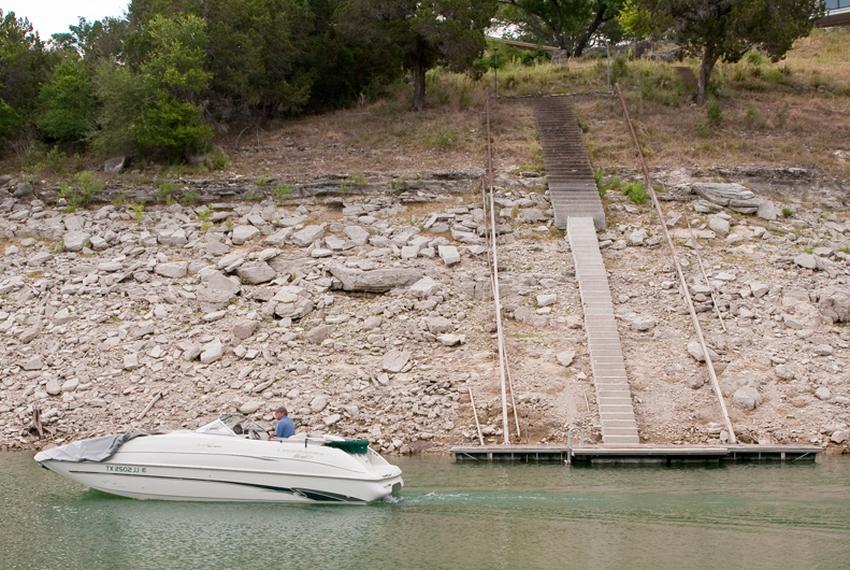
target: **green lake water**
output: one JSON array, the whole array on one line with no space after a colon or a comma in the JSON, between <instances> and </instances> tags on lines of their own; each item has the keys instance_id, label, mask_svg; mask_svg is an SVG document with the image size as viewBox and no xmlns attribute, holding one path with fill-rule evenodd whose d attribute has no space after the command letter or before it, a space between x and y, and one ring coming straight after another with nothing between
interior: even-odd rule
<instances>
[{"instance_id":1,"label":"green lake water","mask_svg":"<svg viewBox=\"0 0 850 570\"><path fill-rule=\"evenodd\" d=\"M450 460L398 459L407 483L400 501L366 506L285 506L279 505L147 502L116 498L86 489L38 467L27 454L0 454L0 569L149 569L227 568L368 569L701 568L850 568L850 458L837 458L804 465L740 465L711 468L571 468L559 466L455 465Z\"/></svg>"}]
</instances>

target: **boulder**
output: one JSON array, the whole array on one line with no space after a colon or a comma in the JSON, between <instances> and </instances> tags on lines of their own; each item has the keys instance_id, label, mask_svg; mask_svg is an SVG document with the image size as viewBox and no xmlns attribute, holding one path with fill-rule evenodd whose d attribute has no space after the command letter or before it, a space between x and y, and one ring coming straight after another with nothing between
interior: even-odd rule
<instances>
[{"instance_id":1,"label":"boulder","mask_svg":"<svg viewBox=\"0 0 850 570\"><path fill-rule=\"evenodd\" d=\"M831 434L830 439L831 442L837 444L842 444L850 440L850 430L840 429L841 430L836 430Z\"/></svg>"},{"instance_id":2,"label":"boulder","mask_svg":"<svg viewBox=\"0 0 850 570\"><path fill-rule=\"evenodd\" d=\"M753 387L746 386L738 389L733 395L732 401L734 405L746 410L754 410L761 402L761 397L758 391Z\"/></svg>"},{"instance_id":3,"label":"boulder","mask_svg":"<svg viewBox=\"0 0 850 570\"><path fill-rule=\"evenodd\" d=\"M364 245L368 242L370 235L368 231L360 226L352 225L344 227L344 232L348 238L350 240L356 245Z\"/></svg>"},{"instance_id":4,"label":"boulder","mask_svg":"<svg viewBox=\"0 0 850 570\"><path fill-rule=\"evenodd\" d=\"M797 255L794 259L794 263L798 266L808 269L815 270L817 267L817 259L813 254L802 253L804 254Z\"/></svg>"},{"instance_id":5,"label":"boulder","mask_svg":"<svg viewBox=\"0 0 850 570\"><path fill-rule=\"evenodd\" d=\"M420 279L410 286L409 292L416 298L426 298L435 292L439 287L439 283L429 276L425 276Z\"/></svg>"},{"instance_id":6,"label":"boulder","mask_svg":"<svg viewBox=\"0 0 850 570\"><path fill-rule=\"evenodd\" d=\"M398 373L404 369L410 359L410 353L405 351L396 350L392 350L384 355L382 362L382 369L388 372Z\"/></svg>"},{"instance_id":7,"label":"boulder","mask_svg":"<svg viewBox=\"0 0 850 570\"><path fill-rule=\"evenodd\" d=\"M325 225L308 225L291 235L291 241L297 245L304 247L309 246L317 240L323 237L325 229Z\"/></svg>"},{"instance_id":8,"label":"boulder","mask_svg":"<svg viewBox=\"0 0 850 570\"><path fill-rule=\"evenodd\" d=\"M316 344L320 344L329 337L333 331L333 328L329 325L324 324L313 327L305 335L305 339L309 342Z\"/></svg>"},{"instance_id":9,"label":"boulder","mask_svg":"<svg viewBox=\"0 0 850 570\"><path fill-rule=\"evenodd\" d=\"M68 231L63 237L63 244L65 251L74 252L80 251L84 248L91 246L91 236L83 231Z\"/></svg>"},{"instance_id":10,"label":"boulder","mask_svg":"<svg viewBox=\"0 0 850 570\"><path fill-rule=\"evenodd\" d=\"M730 230L730 222L722 216L718 215L713 215L708 217L708 228L716 233L716 234L724 237L728 235Z\"/></svg>"},{"instance_id":11,"label":"boulder","mask_svg":"<svg viewBox=\"0 0 850 570\"><path fill-rule=\"evenodd\" d=\"M223 355L224 347L219 339L216 339L204 345L200 356L200 361L205 364L209 364L219 360Z\"/></svg>"},{"instance_id":12,"label":"boulder","mask_svg":"<svg viewBox=\"0 0 850 570\"><path fill-rule=\"evenodd\" d=\"M196 291L196 298L204 303L212 305L223 305L227 303L240 292L241 287L237 281L214 269L205 269L200 272L201 284Z\"/></svg>"},{"instance_id":13,"label":"boulder","mask_svg":"<svg viewBox=\"0 0 850 570\"><path fill-rule=\"evenodd\" d=\"M232 231L231 240L234 245L241 245L252 239L260 234L260 230L252 225L236 225Z\"/></svg>"},{"instance_id":14,"label":"boulder","mask_svg":"<svg viewBox=\"0 0 850 570\"><path fill-rule=\"evenodd\" d=\"M243 284L257 285L268 282L274 279L276 275L275 271L269 264L264 261L260 261L246 265L242 265L235 270Z\"/></svg>"},{"instance_id":15,"label":"boulder","mask_svg":"<svg viewBox=\"0 0 850 570\"><path fill-rule=\"evenodd\" d=\"M694 192L710 202L730 209L734 211L746 214L756 214L762 202L756 197L754 193L742 185L735 183L694 183L691 188Z\"/></svg>"},{"instance_id":16,"label":"boulder","mask_svg":"<svg viewBox=\"0 0 850 570\"><path fill-rule=\"evenodd\" d=\"M756 215L760 218L770 221L775 221L778 217L778 210L775 204L771 201L763 201L759 206Z\"/></svg>"},{"instance_id":17,"label":"boulder","mask_svg":"<svg viewBox=\"0 0 850 570\"><path fill-rule=\"evenodd\" d=\"M556 353L556 358L559 364L565 367L569 367L573 362L576 355L575 351L567 350Z\"/></svg>"},{"instance_id":18,"label":"boulder","mask_svg":"<svg viewBox=\"0 0 850 570\"><path fill-rule=\"evenodd\" d=\"M164 277L173 279L185 277L188 272L188 262L184 261L179 261L177 262L172 262L160 263L155 266L155 273Z\"/></svg>"},{"instance_id":19,"label":"boulder","mask_svg":"<svg viewBox=\"0 0 850 570\"><path fill-rule=\"evenodd\" d=\"M434 316L426 318L426 325L429 332L436 335L451 332L454 328L453 323L447 318L440 316Z\"/></svg>"},{"instance_id":20,"label":"boulder","mask_svg":"<svg viewBox=\"0 0 850 570\"><path fill-rule=\"evenodd\" d=\"M239 406L238 410L241 414L248 415L254 414L256 412L263 406L263 402L258 400L250 400L246 402Z\"/></svg>"},{"instance_id":21,"label":"boulder","mask_svg":"<svg viewBox=\"0 0 850 570\"><path fill-rule=\"evenodd\" d=\"M405 287L417 282L422 278L422 272L416 269L404 268L396 268L378 269L366 271L346 268L340 265L334 265L328 270L338 283L334 283L333 287L341 290L377 293L382 293L398 287Z\"/></svg>"},{"instance_id":22,"label":"boulder","mask_svg":"<svg viewBox=\"0 0 850 570\"><path fill-rule=\"evenodd\" d=\"M62 389L61 391L61 386L56 379L50 379L47 383L45 389L48 395L52 396L56 396L62 393Z\"/></svg>"},{"instance_id":23,"label":"boulder","mask_svg":"<svg viewBox=\"0 0 850 570\"><path fill-rule=\"evenodd\" d=\"M545 307L553 305L557 302L557 294L538 294L536 297L536 302L538 307Z\"/></svg>"},{"instance_id":24,"label":"boulder","mask_svg":"<svg viewBox=\"0 0 850 570\"><path fill-rule=\"evenodd\" d=\"M244 340L252 336L259 326L259 322L253 319L238 319L232 329L232 333L233 337L239 340Z\"/></svg>"},{"instance_id":25,"label":"boulder","mask_svg":"<svg viewBox=\"0 0 850 570\"><path fill-rule=\"evenodd\" d=\"M119 173L123 171L126 165L126 156L117 156L108 159L104 161L103 170L107 173Z\"/></svg>"},{"instance_id":26,"label":"boulder","mask_svg":"<svg viewBox=\"0 0 850 570\"><path fill-rule=\"evenodd\" d=\"M460 345L465 342L465 335L447 334L442 334L437 337L437 340L444 346L451 347Z\"/></svg>"},{"instance_id":27,"label":"boulder","mask_svg":"<svg viewBox=\"0 0 850 570\"><path fill-rule=\"evenodd\" d=\"M850 286L846 285L842 286L834 285L820 290L816 292L817 304L817 308L823 316L829 319L834 323L845 323L850 322Z\"/></svg>"},{"instance_id":28,"label":"boulder","mask_svg":"<svg viewBox=\"0 0 850 570\"><path fill-rule=\"evenodd\" d=\"M438 253L441 259L442 259L446 266L451 266L455 265L460 262L461 258L459 252L455 246L447 245L440 245L438 248Z\"/></svg>"}]
</instances>

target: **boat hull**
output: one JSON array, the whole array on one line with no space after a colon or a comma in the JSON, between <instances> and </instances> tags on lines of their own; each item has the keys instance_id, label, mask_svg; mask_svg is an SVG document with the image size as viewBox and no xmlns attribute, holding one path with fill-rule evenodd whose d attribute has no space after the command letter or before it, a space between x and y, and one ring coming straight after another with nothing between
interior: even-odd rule
<instances>
[{"instance_id":1,"label":"boat hull","mask_svg":"<svg viewBox=\"0 0 850 570\"><path fill-rule=\"evenodd\" d=\"M44 467L88 487L110 494L145 500L301 503L366 503L378 500L400 490L403 484L400 470L376 455L359 457L328 447L287 442L267 442L186 433L144 437L127 442L106 461L60 461L52 459L39 461Z\"/></svg>"}]
</instances>

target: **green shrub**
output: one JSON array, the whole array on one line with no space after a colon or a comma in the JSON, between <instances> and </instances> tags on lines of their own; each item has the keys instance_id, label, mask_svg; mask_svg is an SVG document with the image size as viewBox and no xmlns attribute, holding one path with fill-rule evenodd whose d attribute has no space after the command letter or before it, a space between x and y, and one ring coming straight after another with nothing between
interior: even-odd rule
<instances>
[{"instance_id":1,"label":"green shrub","mask_svg":"<svg viewBox=\"0 0 850 570\"><path fill-rule=\"evenodd\" d=\"M74 178L72 183L60 185L58 193L59 197L64 199L66 203L65 211L70 213L76 211L78 208L87 206L99 197L105 188L104 184L89 171L84 171L77 174Z\"/></svg>"},{"instance_id":2,"label":"green shrub","mask_svg":"<svg viewBox=\"0 0 850 570\"><path fill-rule=\"evenodd\" d=\"M144 219L145 213L145 206L144 202L136 202L129 206L130 211L133 218L137 223L141 223Z\"/></svg>"},{"instance_id":3,"label":"green shrub","mask_svg":"<svg viewBox=\"0 0 850 570\"><path fill-rule=\"evenodd\" d=\"M83 61L68 56L55 67L50 81L42 86L39 98L40 112L35 124L49 139L67 142L75 142L84 140L95 124L96 102L90 69Z\"/></svg>"},{"instance_id":4,"label":"green shrub","mask_svg":"<svg viewBox=\"0 0 850 570\"><path fill-rule=\"evenodd\" d=\"M157 192L157 200L168 205L172 205L176 202L179 195L179 187L175 184L171 182L163 182L158 185Z\"/></svg>"},{"instance_id":5,"label":"green shrub","mask_svg":"<svg viewBox=\"0 0 850 570\"><path fill-rule=\"evenodd\" d=\"M458 129L449 127L424 135L425 142L428 147L440 150L449 150L457 148L461 140L461 135Z\"/></svg>"},{"instance_id":6,"label":"green shrub","mask_svg":"<svg viewBox=\"0 0 850 570\"><path fill-rule=\"evenodd\" d=\"M751 52L747 54L747 62L751 65L755 66L759 66L763 64L765 60L761 54L757 52Z\"/></svg>"},{"instance_id":7,"label":"green shrub","mask_svg":"<svg viewBox=\"0 0 850 570\"><path fill-rule=\"evenodd\" d=\"M631 182L627 182L622 188L623 192L629 199L631 201L637 205L643 205L647 203L649 196L645 187L644 184L638 181L633 181Z\"/></svg>"},{"instance_id":8,"label":"green shrub","mask_svg":"<svg viewBox=\"0 0 850 570\"><path fill-rule=\"evenodd\" d=\"M706 104L706 113L708 124L713 127L719 126L722 122L722 111L718 99L711 97Z\"/></svg>"},{"instance_id":9,"label":"green shrub","mask_svg":"<svg viewBox=\"0 0 850 570\"><path fill-rule=\"evenodd\" d=\"M136 121L129 126L129 133L132 143L142 154L153 158L173 160L184 158L204 152L208 149L212 139L212 130L203 120L198 106L189 102L183 102L171 97L163 97L142 111Z\"/></svg>"},{"instance_id":10,"label":"green shrub","mask_svg":"<svg viewBox=\"0 0 850 570\"><path fill-rule=\"evenodd\" d=\"M22 123L22 118L7 102L0 98L0 139L10 138L20 127Z\"/></svg>"},{"instance_id":11,"label":"green shrub","mask_svg":"<svg viewBox=\"0 0 850 570\"><path fill-rule=\"evenodd\" d=\"M208 157L208 164L210 169L214 171L225 169L230 164L230 160L228 156L222 148L215 146L209 154Z\"/></svg>"},{"instance_id":12,"label":"green shrub","mask_svg":"<svg viewBox=\"0 0 850 570\"><path fill-rule=\"evenodd\" d=\"M368 181L364 175L360 174L349 174L342 182L340 186L340 190L344 192L351 190L355 188L366 186L368 183Z\"/></svg>"},{"instance_id":13,"label":"green shrub","mask_svg":"<svg viewBox=\"0 0 850 570\"><path fill-rule=\"evenodd\" d=\"M279 205L283 203L287 200L291 198L294 193L294 189L292 185L284 183L280 183L272 189L272 197L275 203Z\"/></svg>"},{"instance_id":14,"label":"green shrub","mask_svg":"<svg viewBox=\"0 0 850 570\"><path fill-rule=\"evenodd\" d=\"M782 208L781 213L784 219L785 218L792 218L796 215L793 209L789 207L786 206Z\"/></svg>"}]
</instances>

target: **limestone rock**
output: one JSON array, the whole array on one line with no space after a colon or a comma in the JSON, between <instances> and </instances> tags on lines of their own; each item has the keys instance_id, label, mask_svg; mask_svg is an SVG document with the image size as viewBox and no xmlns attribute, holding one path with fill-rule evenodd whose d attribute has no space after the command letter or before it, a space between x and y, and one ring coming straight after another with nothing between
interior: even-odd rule
<instances>
[{"instance_id":1,"label":"limestone rock","mask_svg":"<svg viewBox=\"0 0 850 570\"><path fill-rule=\"evenodd\" d=\"M576 352L571 350L567 350L556 353L556 358L558 362L561 366L568 367L572 364L576 356Z\"/></svg>"},{"instance_id":2,"label":"limestone rock","mask_svg":"<svg viewBox=\"0 0 850 570\"><path fill-rule=\"evenodd\" d=\"M252 336L259 326L259 322L253 319L240 319L233 325L232 332L233 337L239 340L244 340Z\"/></svg>"},{"instance_id":3,"label":"limestone rock","mask_svg":"<svg viewBox=\"0 0 850 570\"><path fill-rule=\"evenodd\" d=\"M458 264L461 259L459 252L455 246L447 245L440 245L438 248L438 254L445 264L447 266L452 266Z\"/></svg>"},{"instance_id":4,"label":"limestone rock","mask_svg":"<svg viewBox=\"0 0 850 570\"><path fill-rule=\"evenodd\" d=\"M252 225L238 225L233 228L231 236L231 240L234 245L241 245L254 238L260 234L260 230Z\"/></svg>"},{"instance_id":5,"label":"limestone rock","mask_svg":"<svg viewBox=\"0 0 850 570\"><path fill-rule=\"evenodd\" d=\"M202 283L196 292L197 299L204 303L212 305L223 305L227 303L240 292L241 288L238 282L213 269L206 269L200 273Z\"/></svg>"},{"instance_id":6,"label":"limestone rock","mask_svg":"<svg viewBox=\"0 0 850 570\"><path fill-rule=\"evenodd\" d=\"M329 269L334 278L340 282L334 285L345 291L356 291L376 293L382 293L397 287L406 287L416 282L422 278L422 272L416 269L398 268L377 269L366 271L346 268L340 265L335 265Z\"/></svg>"},{"instance_id":7,"label":"limestone rock","mask_svg":"<svg viewBox=\"0 0 850 570\"><path fill-rule=\"evenodd\" d=\"M822 386L815 389L815 396L819 399L824 401L828 401L832 398L832 394L828 387Z\"/></svg>"},{"instance_id":8,"label":"limestone rock","mask_svg":"<svg viewBox=\"0 0 850 570\"><path fill-rule=\"evenodd\" d=\"M429 331L433 334L439 334L451 332L454 328L453 322L441 316L434 316L426 318L426 324Z\"/></svg>"},{"instance_id":9,"label":"limestone rock","mask_svg":"<svg viewBox=\"0 0 850 570\"><path fill-rule=\"evenodd\" d=\"M799 266L808 269L815 270L817 267L817 259L814 255L805 253L797 255L794 259L794 263Z\"/></svg>"},{"instance_id":10,"label":"limestone rock","mask_svg":"<svg viewBox=\"0 0 850 570\"><path fill-rule=\"evenodd\" d=\"M817 306L821 314L835 323L845 323L850 322L850 286L832 286L822 289L817 292L818 301Z\"/></svg>"},{"instance_id":11,"label":"limestone rock","mask_svg":"<svg viewBox=\"0 0 850 570\"><path fill-rule=\"evenodd\" d=\"M297 245L304 247L310 245L323 237L325 229L324 225L309 225L296 232L291 237L291 241Z\"/></svg>"},{"instance_id":12,"label":"limestone rock","mask_svg":"<svg viewBox=\"0 0 850 570\"><path fill-rule=\"evenodd\" d=\"M254 414L256 412L263 406L263 402L258 400L250 400L243 403L238 409L241 414L248 415Z\"/></svg>"},{"instance_id":13,"label":"limestone rock","mask_svg":"<svg viewBox=\"0 0 850 570\"><path fill-rule=\"evenodd\" d=\"M47 383L45 388L48 395L53 396L58 396L61 392L61 387L56 379L50 379Z\"/></svg>"},{"instance_id":14,"label":"limestone rock","mask_svg":"<svg viewBox=\"0 0 850 570\"><path fill-rule=\"evenodd\" d=\"M420 279L410 286L409 290L412 295L417 298L425 298L433 294L439 287L439 283L429 276L425 276Z\"/></svg>"},{"instance_id":15,"label":"limestone rock","mask_svg":"<svg viewBox=\"0 0 850 570\"><path fill-rule=\"evenodd\" d=\"M65 251L74 252L81 251L82 249L91 245L91 236L85 232L79 231L68 231L63 237L63 244Z\"/></svg>"},{"instance_id":16,"label":"limestone rock","mask_svg":"<svg viewBox=\"0 0 850 570\"><path fill-rule=\"evenodd\" d=\"M761 402L761 397L758 391L752 387L745 386L738 389L733 395L732 402L739 407L746 410L754 410Z\"/></svg>"},{"instance_id":17,"label":"limestone rock","mask_svg":"<svg viewBox=\"0 0 850 570\"><path fill-rule=\"evenodd\" d=\"M172 262L160 263L155 266L155 273L164 277L174 279L185 277L188 272L188 262L184 261L178 261L176 262Z\"/></svg>"},{"instance_id":18,"label":"limestone rock","mask_svg":"<svg viewBox=\"0 0 850 570\"><path fill-rule=\"evenodd\" d=\"M410 353L405 351L396 350L392 350L384 355L382 365L383 370L395 373L402 371L410 359Z\"/></svg>"},{"instance_id":19,"label":"limestone rock","mask_svg":"<svg viewBox=\"0 0 850 570\"><path fill-rule=\"evenodd\" d=\"M348 238L350 240L356 245L364 245L368 242L370 235L368 231L360 226L350 225L344 228L344 232Z\"/></svg>"},{"instance_id":20,"label":"limestone rock","mask_svg":"<svg viewBox=\"0 0 850 570\"><path fill-rule=\"evenodd\" d=\"M708 217L708 228L715 232L716 234L724 237L728 235L730 230L730 224L728 220L723 217L719 215L713 215Z\"/></svg>"},{"instance_id":21,"label":"limestone rock","mask_svg":"<svg viewBox=\"0 0 850 570\"><path fill-rule=\"evenodd\" d=\"M265 283L271 281L275 278L276 274L275 270L268 264L264 261L260 261L251 264L243 265L237 268L236 272L243 284L255 285Z\"/></svg>"},{"instance_id":22,"label":"limestone rock","mask_svg":"<svg viewBox=\"0 0 850 570\"><path fill-rule=\"evenodd\" d=\"M223 355L224 347L219 339L215 339L204 346L200 356L200 361L204 364L209 364L219 360Z\"/></svg>"},{"instance_id":23,"label":"limestone rock","mask_svg":"<svg viewBox=\"0 0 850 570\"><path fill-rule=\"evenodd\" d=\"M305 335L306 340L315 344L320 344L329 337L333 331L333 328L329 325L324 324L313 327Z\"/></svg>"},{"instance_id":24,"label":"limestone rock","mask_svg":"<svg viewBox=\"0 0 850 570\"><path fill-rule=\"evenodd\" d=\"M692 185L693 191L707 200L715 204L732 209L734 211L746 214L753 214L757 212L761 202L752 191L740 184L734 183L696 183Z\"/></svg>"}]
</instances>

